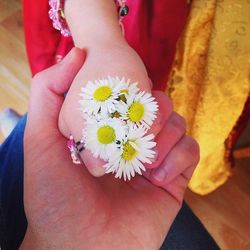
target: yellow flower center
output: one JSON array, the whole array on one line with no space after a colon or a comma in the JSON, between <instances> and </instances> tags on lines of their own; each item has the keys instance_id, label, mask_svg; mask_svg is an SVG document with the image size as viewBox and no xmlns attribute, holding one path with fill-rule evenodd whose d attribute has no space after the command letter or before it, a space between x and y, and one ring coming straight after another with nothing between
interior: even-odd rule
<instances>
[{"instance_id":1,"label":"yellow flower center","mask_svg":"<svg viewBox=\"0 0 250 250\"><path fill-rule=\"evenodd\" d=\"M98 88L95 91L93 97L94 95L95 100L100 101L104 101L108 99L111 95L112 93L112 89L108 86L102 86Z\"/></svg>"},{"instance_id":2,"label":"yellow flower center","mask_svg":"<svg viewBox=\"0 0 250 250\"><path fill-rule=\"evenodd\" d=\"M115 139L116 138L114 129L111 127L107 125L106 126L100 127L97 132L98 141L102 144L108 144L112 143Z\"/></svg>"},{"instance_id":3,"label":"yellow flower center","mask_svg":"<svg viewBox=\"0 0 250 250\"><path fill-rule=\"evenodd\" d=\"M134 122L139 122L142 118L144 115L144 107L141 103L137 102L133 103L129 108L129 113L128 115L130 120Z\"/></svg>"},{"instance_id":4,"label":"yellow flower center","mask_svg":"<svg viewBox=\"0 0 250 250\"><path fill-rule=\"evenodd\" d=\"M128 161L133 159L137 153L137 151L133 148L129 142L126 142L123 146L123 150L122 157L123 159Z\"/></svg>"}]
</instances>

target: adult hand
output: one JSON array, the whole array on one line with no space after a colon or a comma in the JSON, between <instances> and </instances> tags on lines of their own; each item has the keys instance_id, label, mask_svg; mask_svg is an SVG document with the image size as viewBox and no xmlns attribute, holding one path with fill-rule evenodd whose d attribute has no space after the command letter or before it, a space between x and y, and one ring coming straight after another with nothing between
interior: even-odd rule
<instances>
[{"instance_id":1,"label":"adult hand","mask_svg":"<svg viewBox=\"0 0 250 250\"><path fill-rule=\"evenodd\" d=\"M64 99L63 95L69 88L72 82L83 63L86 54L78 49L73 49L67 57L59 64L54 66L39 74L33 79L29 109L24 141L25 166L24 171L24 202L28 225L26 235L21 247L23 249L119 249L159 249L175 217L181 206L181 202L190 176L198 159L197 146L189 137L182 137L169 154L170 159L165 161L170 163L172 158L179 152L187 152L179 157L188 164L177 164L177 177L169 172L169 177L161 188L152 184L145 178L137 175L130 183L115 179L112 175L106 175L100 178L96 178L89 174L85 167L73 165L66 147L66 140L60 133L58 129L58 116ZM148 178L151 179L152 173L148 173Z\"/></svg>"}]
</instances>

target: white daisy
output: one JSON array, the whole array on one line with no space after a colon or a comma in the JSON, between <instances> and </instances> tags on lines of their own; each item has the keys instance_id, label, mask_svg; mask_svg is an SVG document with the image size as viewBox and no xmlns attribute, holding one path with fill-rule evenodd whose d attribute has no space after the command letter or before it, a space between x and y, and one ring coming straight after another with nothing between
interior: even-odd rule
<instances>
[{"instance_id":1,"label":"white daisy","mask_svg":"<svg viewBox=\"0 0 250 250\"><path fill-rule=\"evenodd\" d=\"M122 85L118 84L116 80L115 81L113 77L109 77L104 79L95 81L94 83L90 81L89 81L85 87L81 89L82 93L80 94L82 98L79 102L80 102L82 112L90 115L94 114L94 115L98 113L98 112L107 113L113 113L116 109L115 104L119 103L118 98L119 100L119 94L122 89Z\"/></svg>"},{"instance_id":2,"label":"white daisy","mask_svg":"<svg viewBox=\"0 0 250 250\"><path fill-rule=\"evenodd\" d=\"M156 113L158 109L158 105L154 98L151 94L144 91L142 91L135 95L131 95L127 97L126 103L122 102L121 101L118 105L117 103L117 108L119 111L120 116L121 114L121 119L126 120L128 124L135 124L138 126L142 125L143 126L148 129L149 129L156 117Z\"/></svg>"},{"instance_id":3,"label":"white daisy","mask_svg":"<svg viewBox=\"0 0 250 250\"><path fill-rule=\"evenodd\" d=\"M151 159L155 157L155 153L152 149L157 144L153 141L154 137L154 134L146 135L146 129L142 127L138 127L134 125L129 127L128 134L126 138L117 149L118 150L113 151L109 158L108 164L105 164L106 173L116 173L115 178L119 178L123 177L125 181L130 179L135 176L135 173L142 174L142 171L145 171L145 166L144 168L143 163L147 163L151 164L152 163Z\"/></svg>"},{"instance_id":4,"label":"white daisy","mask_svg":"<svg viewBox=\"0 0 250 250\"><path fill-rule=\"evenodd\" d=\"M120 79L119 77L115 77L114 80L115 81L122 86L120 91L119 96L121 101L126 102L126 100L128 97L129 96L134 95L138 93L139 89L137 86L138 83L137 82L133 83L130 83L130 80L125 81L125 78Z\"/></svg>"},{"instance_id":5,"label":"white daisy","mask_svg":"<svg viewBox=\"0 0 250 250\"><path fill-rule=\"evenodd\" d=\"M87 123L86 121L90 119L91 121L93 120L98 121L107 120L105 119L109 119L114 116L112 116L108 113L107 113L101 112L103 113L98 113L94 115L92 115L94 114L90 115L87 113L82 113L82 117L83 117L85 122Z\"/></svg>"},{"instance_id":6,"label":"white daisy","mask_svg":"<svg viewBox=\"0 0 250 250\"><path fill-rule=\"evenodd\" d=\"M83 131L83 139L85 143L85 148L91 151L94 157L98 158L99 157L107 162L110 154L117 148L117 145L123 141L127 133L128 127L124 122L119 119L114 118L112 119L111 118L107 119L98 121L94 119L86 119L86 125Z\"/></svg>"}]
</instances>

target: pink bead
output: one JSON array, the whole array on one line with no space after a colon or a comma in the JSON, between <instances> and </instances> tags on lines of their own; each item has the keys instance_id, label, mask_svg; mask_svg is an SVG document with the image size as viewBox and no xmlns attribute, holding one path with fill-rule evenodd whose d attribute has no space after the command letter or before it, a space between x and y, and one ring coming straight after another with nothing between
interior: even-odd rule
<instances>
[{"instance_id":1,"label":"pink bead","mask_svg":"<svg viewBox=\"0 0 250 250\"><path fill-rule=\"evenodd\" d=\"M66 22L66 21L62 15L64 3L64 0L49 0L49 4L50 8L49 12L49 16L52 21L53 27L58 30L60 31L63 36L67 37L71 36L71 34Z\"/></svg>"},{"instance_id":2,"label":"pink bead","mask_svg":"<svg viewBox=\"0 0 250 250\"><path fill-rule=\"evenodd\" d=\"M67 147L71 150L73 150L74 146L74 142L71 136L70 138L67 142Z\"/></svg>"}]
</instances>

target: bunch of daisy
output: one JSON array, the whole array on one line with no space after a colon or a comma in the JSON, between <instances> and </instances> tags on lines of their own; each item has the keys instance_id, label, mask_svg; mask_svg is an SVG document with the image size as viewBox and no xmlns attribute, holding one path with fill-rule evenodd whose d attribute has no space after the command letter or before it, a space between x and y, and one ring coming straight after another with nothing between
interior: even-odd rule
<instances>
[{"instance_id":1,"label":"bunch of daisy","mask_svg":"<svg viewBox=\"0 0 250 250\"><path fill-rule=\"evenodd\" d=\"M83 133L83 140L85 144L85 148L91 151L94 157L103 159L106 163L104 166L106 173L115 173L115 178L122 178L130 180L137 173L141 175L145 168L143 164L147 163L151 164L155 154L153 149L156 145L153 134L147 134L155 119L158 108L158 105L153 96L145 91L140 91L136 83L131 83L123 78L115 77L110 77L103 79L92 82L90 80L85 87L81 89L81 94L80 106L85 122Z\"/></svg>"}]
</instances>

